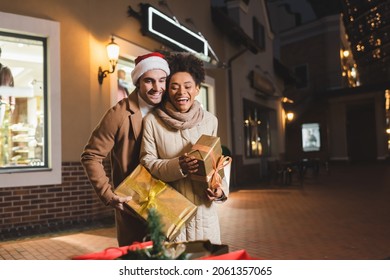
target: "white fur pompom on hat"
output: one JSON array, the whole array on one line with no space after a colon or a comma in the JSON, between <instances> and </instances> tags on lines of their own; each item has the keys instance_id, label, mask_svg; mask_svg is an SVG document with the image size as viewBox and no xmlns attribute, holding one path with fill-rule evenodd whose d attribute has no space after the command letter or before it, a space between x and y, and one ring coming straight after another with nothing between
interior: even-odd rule
<instances>
[{"instance_id":1,"label":"white fur pompom on hat","mask_svg":"<svg viewBox=\"0 0 390 280\"><path fill-rule=\"evenodd\" d=\"M135 67L131 73L132 81L135 86L138 80L142 75L148 71L153 70L159 69L164 71L167 75L167 77L170 73L169 65L162 54L157 52L153 52L148 54L140 56L135 59Z\"/></svg>"}]
</instances>

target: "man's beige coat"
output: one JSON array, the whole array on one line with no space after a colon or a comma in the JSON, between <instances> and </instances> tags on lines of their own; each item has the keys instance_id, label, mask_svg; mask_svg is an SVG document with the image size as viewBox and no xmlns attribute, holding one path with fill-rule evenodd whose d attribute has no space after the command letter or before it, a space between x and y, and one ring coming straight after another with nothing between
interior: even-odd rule
<instances>
[{"instance_id":1,"label":"man's beige coat","mask_svg":"<svg viewBox=\"0 0 390 280\"><path fill-rule=\"evenodd\" d=\"M81 161L88 177L97 194L104 204L108 205L114 194L113 190L132 172L139 163L139 154L142 135L142 115L138 103L138 96L136 90L126 98L117 103L115 106L108 110L92 133L90 138L81 156ZM141 241L146 233L146 226L141 221L121 211L116 210L117 235L119 246L129 245L135 241ZM110 154L112 178L112 184L110 179L107 175L103 165L103 160Z\"/></svg>"}]
</instances>

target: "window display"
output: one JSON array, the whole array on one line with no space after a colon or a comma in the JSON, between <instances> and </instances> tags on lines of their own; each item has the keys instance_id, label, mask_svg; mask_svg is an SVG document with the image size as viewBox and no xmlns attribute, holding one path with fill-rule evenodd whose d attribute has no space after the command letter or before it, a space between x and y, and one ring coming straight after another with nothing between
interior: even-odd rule
<instances>
[{"instance_id":1,"label":"window display","mask_svg":"<svg viewBox=\"0 0 390 280\"><path fill-rule=\"evenodd\" d=\"M0 170L6 170L10 168L37 167L47 167L47 162L45 148L45 122L46 118L45 105L46 92L45 87L45 76L44 67L46 40L45 38L16 34L4 32L0 32Z\"/></svg>"},{"instance_id":2,"label":"window display","mask_svg":"<svg viewBox=\"0 0 390 280\"><path fill-rule=\"evenodd\" d=\"M248 100L244 100L244 118L245 152L247 157L251 158L264 156L268 156L270 152L270 140L269 123L269 119L270 109L266 108Z\"/></svg>"},{"instance_id":3,"label":"window display","mask_svg":"<svg viewBox=\"0 0 390 280\"><path fill-rule=\"evenodd\" d=\"M320 127L318 123L309 123L305 124L302 124L302 147L304 152L315 151L319 151L321 147L320 136Z\"/></svg>"},{"instance_id":4,"label":"window display","mask_svg":"<svg viewBox=\"0 0 390 280\"><path fill-rule=\"evenodd\" d=\"M60 184L62 180L62 160L61 115L60 34L60 23L55 21L0 12L0 68L7 73L2 75L8 79L8 84L3 83L0 87L0 187L17 187Z\"/></svg>"}]
</instances>

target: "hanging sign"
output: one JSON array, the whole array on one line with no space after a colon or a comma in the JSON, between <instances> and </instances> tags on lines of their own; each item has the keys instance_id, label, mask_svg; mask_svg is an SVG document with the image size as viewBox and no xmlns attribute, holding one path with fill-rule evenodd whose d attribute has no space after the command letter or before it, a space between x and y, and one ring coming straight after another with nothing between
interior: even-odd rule
<instances>
[{"instance_id":1,"label":"hanging sign","mask_svg":"<svg viewBox=\"0 0 390 280\"><path fill-rule=\"evenodd\" d=\"M153 37L158 40L162 41L173 48L199 54L205 57L208 57L208 42L204 37L194 32L183 26L176 20L164 14L148 4L141 4L143 19L143 33Z\"/></svg>"}]
</instances>

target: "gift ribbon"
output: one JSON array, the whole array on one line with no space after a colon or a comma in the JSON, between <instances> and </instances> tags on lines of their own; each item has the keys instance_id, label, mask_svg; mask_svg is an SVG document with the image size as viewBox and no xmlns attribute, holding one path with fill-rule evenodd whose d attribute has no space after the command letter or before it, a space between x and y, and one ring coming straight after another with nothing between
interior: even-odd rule
<instances>
[{"instance_id":1,"label":"gift ribbon","mask_svg":"<svg viewBox=\"0 0 390 280\"><path fill-rule=\"evenodd\" d=\"M223 169L226 166L231 163L232 159L231 157L221 155L216 161L216 157L211 147L204 145L199 144L195 144L192 148L194 150L198 150L210 154L212 161L212 169L206 177L207 182L210 182L210 187L212 187L216 185L216 184L220 184L222 183L222 179L219 173L219 171ZM191 175L192 177L196 179L203 178L203 176L195 175Z\"/></svg>"},{"instance_id":2,"label":"gift ribbon","mask_svg":"<svg viewBox=\"0 0 390 280\"><path fill-rule=\"evenodd\" d=\"M156 197L167 188L166 184L160 180L156 180L154 184L150 187L149 191L143 187L139 186L136 182L133 182L133 190L137 192L140 196L142 199L139 200L140 209L138 213L142 215L147 209L153 207L157 209Z\"/></svg>"},{"instance_id":3,"label":"gift ribbon","mask_svg":"<svg viewBox=\"0 0 390 280\"><path fill-rule=\"evenodd\" d=\"M144 199L139 201L141 206L140 211L142 213L147 209L153 207L157 209L156 197L157 197L159 193L166 189L166 184L163 182L159 180L155 182L155 183L150 189L147 195Z\"/></svg>"},{"instance_id":4,"label":"gift ribbon","mask_svg":"<svg viewBox=\"0 0 390 280\"><path fill-rule=\"evenodd\" d=\"M223 169L226 166L231 163L232 159L231 157L222 155L219 159L218 162L214 168L211 172L211 187L215 186L216 184L220 184L222 183L222 179L219 173L219 171Z\"/></svg>"},{"instance_id":5,"label":"gift ribbon","mask_svg":"<svg viewBox=\"0 0 390 280\"><path fill-rule=\"evenodd\" d=\"M191 178L195 180L200 181L208 182L211 187L215 186L215 184L220 183L222 182L222 178L219 172L221 170L229 164L230 164L232 160L231 157L225 156L221 156L218 161L218 164L214 167L213 168L206 177L204 176L197 175L191 174Z\"/></svg>"}]
</instances>

